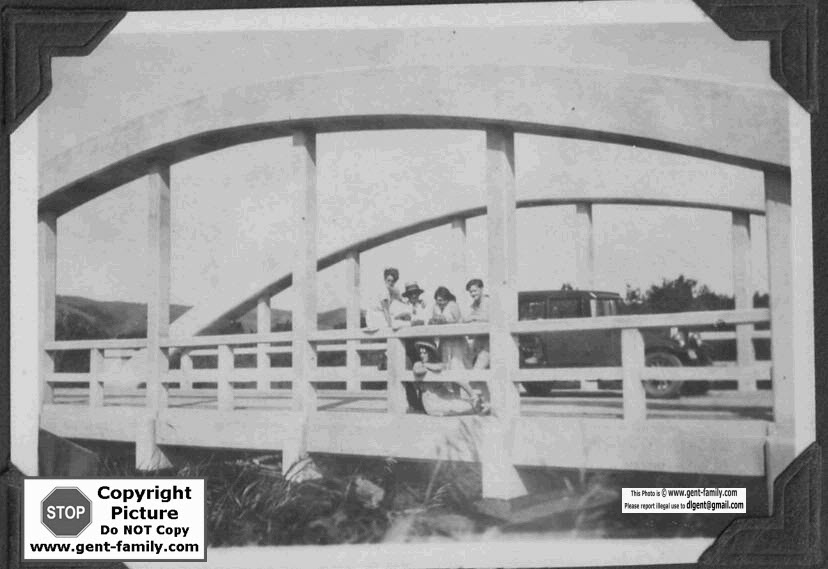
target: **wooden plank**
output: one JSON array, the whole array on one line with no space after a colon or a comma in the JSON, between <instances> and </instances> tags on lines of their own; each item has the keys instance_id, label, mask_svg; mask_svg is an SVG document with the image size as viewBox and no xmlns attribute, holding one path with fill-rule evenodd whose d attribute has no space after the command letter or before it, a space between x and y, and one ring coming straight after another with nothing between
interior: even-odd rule
<instances>
[{"instance_id":1,"label":"wooden plank","mask_svg":"<svg viewBox=\"0 0 828 569\"><path fill-rule=\"evenodd\" d=\"M103 384L100 377L103 365L103 354L101 350L97 349L91 349L90 354L89 392L89 399L88 403L90 407L100 407L104 406L104 393Z\"/></svg>"},{"instance_id":2,"label":"wooden plank","mask_svg":"<svg viewBox=\"0 0 828 569\"><path fill-rule=\"evenodd\" d=\"M50 384L60 385L62 383L85 383L89 382L91 377L89 373L80 372L68 373L70 372L52 373L46 375L46 382Z\"/></svg>"},{"instance_id":3,"label":"wooden plank","mask_svg":"<svg viewBox=\"0 0 828 569\"><path fill-rule=\"evenodd\" d=\"M531 369L520 369L515 372L514 377L521 382L575 381L620 380L623 378L623 367L589 367L587 368L553 368Z\"/></svg>"},{"instance_id":4,"label":"wooden plank","mask_svg":"<svg viewBox=\"0 0 828 569\"><path fill-rule=\"evenodd\" d=\"M793 253L791 237L791 182L789 173L764 172L768 267L768 277L770 304L772 371L774 426L777 439L793 441L795 433L797 384L794 374L793 315ZM771 457L768 463L777 466L777 471L767 473L771 481L794 456L793 449L782 444L773 447L788 455ZM813 396L804 392L800 397Z\"/></svg>"},{"instance_id":5,"label":"wooden plank","mask_svg":"<svg viewBox=\"0 0 828 569\"><path fill-rule=\"evenodd\" d=\"M721 341L736 340L736 331L728 331L716 332L710 331L712 332L700 332L699 335L703 341ZM757 330L753 329L751 335L753 339L770 339L771 335L771 330Z\"/></svg>"},{"instance_id":6,"label":"wooden plank","mask_svg":"<svg viewBox=\"0 0 828 569\"><path fill-rule=\"evenodd\" d=\"M701 367L646 367L641 372L641 380L671 380L692 381L703 380L716 381L741 380L748 377L753 381L770 379L770 365L759 363L748 366L740 366L736 365L716 367L711 366Z\"/></svg>"},{"instance_id":7,"label":"wooden plank","mask_svg":"<svg viewBox=\"0 0 828 569\"><path fill-rule=\"evenodd\" d=\"M592 290L594 286L594 260L595 252L592 207L592 203L576 203L575 208L576 242L575 240L576 270L575 286L578 290Z\"/></svg>"},{"instance_id":8,"label":"wooden plank","mask_svg":"<svg viewBox=\"0 0 828 569\"><path fill-rule=\"evenodd\" d=\"M316 382L346 382L344 383L353 382L358 385L362 382L376 382L387 381L389 377L388 371L379 370L375 367L362 367L357 370L353 371L345 367L318 367L313 374L311 381ZM357 390L347 390L347 392L359 392L358 388Z\"/></svg>"},{"instance_id":9,"label":"wooden plank","mask_svg":"<svg viewBox=\"0 0 828 569\"><path fill-rule=\"evenodd\" d=\"M402 382L411 377L411 373L405 369L405 348L401 339L389 339L387 351L388 372L387 376L388 380L387 392L388 398L388 412L394 415L405 414L408 408L404 386Z\"/></svg>"},{"instance_id":10,"label":"wooden plank","mask_svg":"<svg viewBox=\"0 0 828 569\"><path fill-rule=\"evenodd\" d=\"M732 250L733 280L735 303L735 309L741 310L753 308L753 289L751 263L752 248L751 241L750 214L743 211L732 211ZM756 361L752 339L753 325L749 324L738 324L736 328L736 344L737 362L739 366L750 366ZM748 376L738 379L739 390L753 391L757 389L756 381Z\"/></svg>"},{"instance_id":11,"label":"wooden plank","mask_svg":"<svg viewBox=\"0 0 828 569\"><path fill-rule=\"evenodd\" d=\"M345 261L346 311L346 328L350 331L360 330L361 310L360 287L360 255L358 251L352 250L347 255ZM357 374L361 365L360 355L358 350L359 342L354 340L347 341L346 364L350 372L346 387L350 391L359 391L360 385ZM318 350L323 346L317 346Z\"/></svg>"},{"instance_id":12,"label":"wooden plank","mask_svg":"<svg viewBox=\"0 0 828 569\"><path fill-rule=\"evenodd\" d=\"M725 324L752 323L768 322L771 312L767 309L752 309L747 310L704 311L662 314L613 316L590 318L577 318L543 319L516 322L512 324L511 329L513 333L528 333L609 329L642 328L659 328L677 326L695 326L712 325L718 322Z\"/></svg>"},{"instance_id":13,"label":"wooden plank","mask_svg":"<svg viewBox=\"0 0 828 569\"><path fill-rule=\"evenodd\" d=\"M147 274L148 281L147 316L147 361L146 365L147 397L148 408L158 410L166 405L165 389L161 382L162 367L166 364L166 355L162 350L161 339L167 337L169 333L171 243L170 167L155 165L145 177L148 197L148 251Z\"/></svg>"},{"instance_id":14,"label":"wooden plank","mask_svg":"<svg viewBox=\"0 0 828 569\"><path fill-rule=\"evenodd\" d=\"M147 340L142 337L137 339L124 339L92 340L50 341L45 344L45 349L52 351L99 349L143 349L147 347Z\"/></svg>"},{"instance_id":15,"label":"wooden plank","mask_svg":"<svg viewBox=\"0 0 828 569\"><path fill-rule=\"evenodd\" d=\"M281 450L285 439L296 418L296 413L285 411L278 412L255 410L237 410L230 412L221 412L214 410L169 408L159 414L157 437L160 444L183 445L198 447L261 450L266 451Z\"/></svg>"},{"instance_id":16,"label":"wooden plank","mask_svg":"<svg viewBox=\"0 0 828 569\"><path fill-rule=\"evenodd\" d=\"M291 381L294 377L292 368L272 368L268 370L259 370L255 368L237 368L232 370L231 376L225 371L219 369L183 370L170 370L165 377L165 382L177 382L190 385L194 383L218 383L224 380L234 383L268 381L266 382Z\"/></svg>"},{"instance_id":17,"label":"wooden plank","mask_svg":"<svg viewBox=\"0 0 828 569\"><path fill-rule=\"evenodd\" d=\"M186 347L209 346L217 346L221 344L232 345L265 343L288 342L292 341L293 337L293 332L273 332L266 334L236 334L204 336L184 337L173 337L164 339L161 344L162 347Z\"/></svg>"},{"instance_id":18,"label":"wooden plank","mask_svg":"<svg viewBox=\"0 0 828 569\"><path fill-rule=\"evenodd\" d=\"M218 409L221 411L232 411L234 407L234 388L231 382L235 378L234 361L233 352L231 347L226 345L221 345L218 349L218 366L219 378L217 384Z\"/></svg>"},{"instance_id":19,"label":"wooden plank","mask_svg":"<svg viewBox=\"0 0 828 569\"><path fill-rule=\"evenodd\" d=\"M621 335L622 362L623 372L623 414L625 423L640 423L646 419L646 401L644 388L641 383L642 373L645 367L645 346L641 332L637 329L623 329Z\"/></svg>"},{"instance_id":20,"label":"wooden plank","mask_svg":"<svg viewBox=\"0 0 828 569\"><path fill-rule=\"evenodd\" d=\"M112 441L135 442L138 419L146 414L144 407L116 407L112 406L91 408L86 406L45 404L41 411L41 428L61 437Z\"/></svg>"},{"instance_id":21,"label":"wooden plank","mask_svg":"<svg viewBox=\"0 0 828 569\"><path fill-rule=\"evenodd\" d=\"M760 476L764 474L763 451L766 423L762 421L711 420L700 421L652 419L646 423L651 428L643 429L639 425L608 419L564 418L528 417L518 423L513 454L516 463L522 464L563 468L657 471L750 476Z\"/></svg>"},{"instance_id":22,"label":"wooden plank","mask_svg":"<svg viewBox=\"0 0 828 569\"><path fill-rule=\"evenodd\" d=\"M451 220L450 231L449 245L446 250L450 252L450 262L451 280L454 290L459 292L465 290L465 284L469 278L468 267L467 221L462 216Z\"/></svg>"},{"instance_id":23,"label":"wooden plank","mask_svg":"<svg viewBox=\"0 0 828 569\"><path fill-rule=\"evenodd\" d=\"M51 387L44 379L54 371L54 362L52 354L48 352L48 345L54 341L56 324L57 242L57 216L54 212L44 211L38 213L38 271L39 339L40 350L39 355L39 399L42 403L47 404L53 402L53 393Z\"/></svg>"},{"instance_id":24,"label":"wooden plank","mask_svg":"<svg viewBox=\"0 0 828 569\"><path fill-rule=\"evenodd\" d=\"M272 324L272 314L270 304L270 296L264 295L257 300L257 333L270 333ZM265 342L259 342L256 347L256 364L258 369L270 369L269 343ZM262 382L257 385L258 389L263 390L267 390L270 388L269 383ZM235 353L241 353L237 349Z\"/></svg>"},{"instance_id":25,"label":"wooden plank","mask_svg":"<svg viewBox=\"0 0 828 569\"><path fill-rule=\"evenodd\" d=\"M379 341L386 340L390 338L415 338L424 336L443 337L466 335L477 335L489 333L489 326L485 323L466 323L418 326L403 328L397 331L383 330L372 332L368 332L364 330L351 331L347 330L316 330L310 336L311 342L339 342L348 340ZM370 349L369 344L362 344L360 349Z\"/></svg>"}]
</instances>

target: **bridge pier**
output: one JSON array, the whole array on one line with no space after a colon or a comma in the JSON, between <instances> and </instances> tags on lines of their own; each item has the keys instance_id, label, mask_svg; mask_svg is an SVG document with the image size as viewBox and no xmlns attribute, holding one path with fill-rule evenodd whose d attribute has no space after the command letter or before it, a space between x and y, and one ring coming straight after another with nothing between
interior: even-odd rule
<instances>
[{"instance_id":1,"label":"bridge pier","mask_svg":"<svg viewBox=\"0 0 828 569\"><path fill-rule=\"evenodd\" d=\"M136 429L135 464L137 470L148 471L156 471L171 467L172 464L157 443L156 430L157 413L150 412L145 415L137 422Z\"/></svg>"}]
</instances>

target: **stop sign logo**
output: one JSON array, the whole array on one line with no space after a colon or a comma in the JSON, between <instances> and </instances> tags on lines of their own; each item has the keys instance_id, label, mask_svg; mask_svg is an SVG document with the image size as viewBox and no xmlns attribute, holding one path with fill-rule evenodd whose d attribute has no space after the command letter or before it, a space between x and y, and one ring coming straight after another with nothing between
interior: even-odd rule
<instances>
[{"instance_id":1,"label":"stop sign logo","mask_svg":"<svg viewBox=\"0 0 828 569\"><path fill-rule=\"evenodd\" d=\"M60 487L55 489L41 502L41 522L57 537L76 537L91 524L91 501L76 487Z\"/></svg>"}]
</instances>

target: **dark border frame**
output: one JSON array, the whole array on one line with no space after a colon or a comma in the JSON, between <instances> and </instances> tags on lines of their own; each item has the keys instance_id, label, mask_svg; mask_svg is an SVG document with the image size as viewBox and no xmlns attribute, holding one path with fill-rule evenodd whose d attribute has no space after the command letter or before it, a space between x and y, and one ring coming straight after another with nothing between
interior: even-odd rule
<instances>
[{"instance_id":1,"label":"dark border frame","mask_svg":"<svg viewBox=\"0 0 828 569\"><path fill-rule=\"evenodd\" d=\"M828 304L816 295L828 286L828 267L819 261L828 249L828 224L821 223L828 213L828 145L828 41L828 4L819 10L819 0L693 0L734 40L766 40L771 47L771 74L776 81L811 114L812 187L815 312L815 370L816 440L774 481L774 517L736 519L698 560L698 567L821 567L828 543L822 528L828 528L828 478L823 477L825 459L820 451L828 435L828 378L824 377L828 344ZM50 62L52 56L88 55L128 11L147 11L351 6L358 5L441 4L440 0L271 0L88 0L69 9L66 0L0 0L0 61L2 65L0 164L0 284L9 287L9 250L10 134L47 97L51 87ZM20 562L20 517L23 475L10 464L10 320L1 318L0 327L0 425L0 503L9 505L0 509L0 567L42 569L52 565ZM124 568L120 562L63 563L62 567ZM0 313L9 314L9 288L0 301ZM459 0L466 3L477 3L481 0ZM680 569L695 565L671 565Z\"/></svg>"}]
</instances>

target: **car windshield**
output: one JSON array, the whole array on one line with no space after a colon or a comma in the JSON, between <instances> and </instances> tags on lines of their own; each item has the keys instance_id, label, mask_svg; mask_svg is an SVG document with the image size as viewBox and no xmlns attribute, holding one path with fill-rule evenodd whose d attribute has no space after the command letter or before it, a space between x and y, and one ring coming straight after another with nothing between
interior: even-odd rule
<instances>
[{"instance_id":1,"label":"car windshield","mask_svg":"<svg viewBox=\"0 0 828 569\"><path fill-rule=\"evenodd\" d=\"M545 317L544 305L544 301L533 301L521 304L520 308L519 319L522 320L526 320L541 319Z\"/></svg>"},{"instance_id":2,"label":"car windshield","mask_svg":"<svg viewBox=\"0 0 828 569\"><path fill-rule=\"evenodd\" d=\"M562 318L579 317L581 316L580 305L580 300L576 298L571 299L557 299L549 301L549 318Z\"/></svg>"},{"instance_id":3,"label":"car windshield","mask_svg":"<svg viewBox=\"0 0 828 569\"><path fill-rule=\"evenodd\" d=\"M595 316L613 316L618 314L617 303L615 299L598 299L596 305L596 311Z\"/></svg>"}]
</instances>

